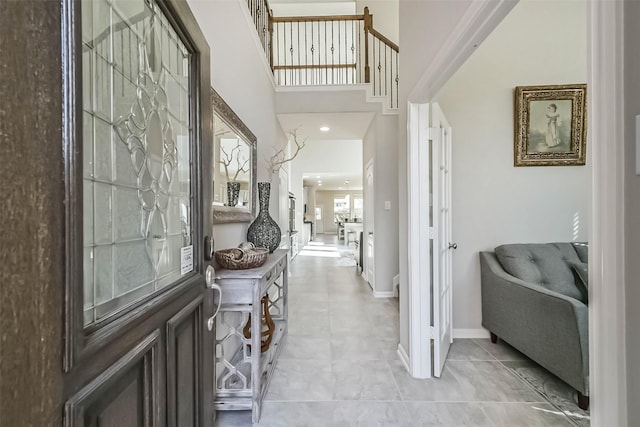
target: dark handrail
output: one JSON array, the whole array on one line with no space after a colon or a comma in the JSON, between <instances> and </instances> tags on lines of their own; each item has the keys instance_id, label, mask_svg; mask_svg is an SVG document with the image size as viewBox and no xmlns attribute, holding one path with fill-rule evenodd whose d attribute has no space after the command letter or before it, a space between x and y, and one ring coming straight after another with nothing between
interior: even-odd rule
<instances>
[{"instance_id":1,"label":"dark handrail","mask_svg":"<svg viewBox=\"0 0 640 427\"><path fill-rule=\"evenodd\" d=\"M386 37L376 30L372 28L368 30L373 36L379 39L388 46L396 52L399 52L399 46Z\"/></svg>"},{"instance_id":2,"label":"dark handrail","mask_svg":"<svg viewBox=\"0 0 640 427\"><path fill-rule=\"evenodd\" d=\"M364 20L366 16L362 15L333 15L331 16L307 16L285 17L273 17L273 22L312 22L335 21L347 21Z\"/></svg>"}]
</instances>

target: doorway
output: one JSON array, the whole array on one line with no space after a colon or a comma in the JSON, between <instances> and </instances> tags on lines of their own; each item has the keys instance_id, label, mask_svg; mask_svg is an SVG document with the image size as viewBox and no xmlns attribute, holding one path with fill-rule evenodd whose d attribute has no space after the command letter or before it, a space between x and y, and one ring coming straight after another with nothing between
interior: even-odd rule
<instances>
[{"instance_id":1,"label":"doorway","mask_svg":"<svg viewBox=\"0 0 640 427\"><path fill-rule=\"evenodd\" d=\"M365 232L364 234L365 242L364 246L365 250L363 253L364 257L364 275L365 279L374 291L375 289L375 222L374 218L375 196L374 167L373 159L367 165L365 169Z\"/></svg>"},{"instance_id":2,"label":"doorway","mask_svg":"<svg viewBox=\"0 0 640 427\"><path fill-rule=\"evenodd\" d=\"M590 73L583 79L588 81L592 98L590 116L599 120L589 122L590 144L588 163L592 164L594 174L581 180L587 185L589 181L593 182L592 200L586 204L586 215L580 218L601 218L597 223L591 222L587 225L582 221L583 231L587 231L591 241L590 258L597 261L592 271L596 278L592 291L603 292L602 288L607 288L607 296L600 295L602 304L590 307L591 387L600 397L593 402L592 421L595 425L627 425L623 419L626 413L625 369L624 352L610 350L624 348L625 335L620 328L625 322L623 313L624 269L620 262L625 259L620 242L624 240L623 212L624 196L620 186L624 179L624 169L622 160L625 150L623 128L632 126L622 114L623 71L621 45L624 16L622 3L588 2L587 6L590 23L586 25L586 51L591 52L587 67ZM490 29L475 25L462 28L457 33L460 41L451 48L449 56L442 54L442 63L431 64L429 71L441 81L451 78L451 63L461 56L459 52L473 52L485 36L464 42L464 34L490 33L496 23L487 25ZM430 99L439 88L427 87L422 95ZM610 283L615 277L616 289L609 289L603 284ZM491 11L492 16L498 20L502 19L499 12ZM485 157L491 150L485 146L480 155ZM601 144L605 139L612 144ZM475 333L463 329L462 333ZM462 166L457 164L456 172ZM612 91L619 95L611 96ZM609 201L604 204L603 197ZM425 81L434 82L426 77Z\"/></svg>"}]
</instances>

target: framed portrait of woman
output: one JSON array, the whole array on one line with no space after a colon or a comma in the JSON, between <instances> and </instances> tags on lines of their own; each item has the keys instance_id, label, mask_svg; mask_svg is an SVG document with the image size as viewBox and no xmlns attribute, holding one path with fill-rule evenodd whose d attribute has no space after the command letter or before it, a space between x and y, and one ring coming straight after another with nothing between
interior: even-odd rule
<instances>
[{"instance_id":1,"label":"framed portrait of woman","mask_svg":"<svg viewBox=\"0 0 640 427\"><path fill-rule=\"evenodd\" d=\"M586 165L586 111L587 89L586 84L573 84L571 85L532 86L519 86L515 88L515 121L514 166L575 166Z\"/></svg>"}]
</instances>

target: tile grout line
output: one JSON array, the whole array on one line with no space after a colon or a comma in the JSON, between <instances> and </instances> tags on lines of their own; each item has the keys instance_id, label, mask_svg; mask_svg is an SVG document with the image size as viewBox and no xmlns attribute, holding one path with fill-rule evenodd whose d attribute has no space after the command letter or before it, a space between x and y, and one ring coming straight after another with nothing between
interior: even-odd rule
<instances>
[{"instance_id":1,"label":"tile grout line","mask_svg":"<svg viewBox=\"0 0 640 427\"><path fill-rule=\"evenodd\" d=\"M530 383L526 381L518 375L503 362L507 361L498 361L502 366L506 370L513 376L526 385L529 389L533 390L536 394L540 395L544 400L544 401L557 410L573 425L578 426L578 424L570 417L559 407L554 403L549 400L540 392L533 387Z\"/></svg>"}]
</instances>

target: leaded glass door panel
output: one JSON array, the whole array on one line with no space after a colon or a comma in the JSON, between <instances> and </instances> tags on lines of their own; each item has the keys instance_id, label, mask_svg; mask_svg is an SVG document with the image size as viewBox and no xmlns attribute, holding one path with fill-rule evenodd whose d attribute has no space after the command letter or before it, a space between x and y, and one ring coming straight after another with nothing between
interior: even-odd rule
<instances>
[{"instance_id":1,"label":"leaded glass door panel","mask_svg":"<svg viewBox=\"0 0 640 427\"><path fill-rule=\"evenodd\" d=\"M122 1L92 0L83 3L82 41L83 59L83 160L84 230L84 317L86 326L113 315L144 298L178 282L188 268L181 265L181 253L192 248L192 207L189 76L192 55L155 4L142 1Z\"/></svg>"},{"instance_id":2,"label":"leaded glass door panel","mask_svg":"<svg viewBox=\"0 0 640 427\"><path fill-rule=\"evenodd\" d=\"M69 425L109 425L119 419L118 425L210 425L213 421L212 392L213 362L212 333L205 326L214 309L214 295L205 285L204 274L210 260L205 258L204 241L211 224L211 109L208 96L210 85L209 48L185 0L64 0L63 25L67 35L65 64L70 74L65 86L68 187L67 220L67 254L68 258L65 360L65 418Z\"/></svg>"}]
</instances>

